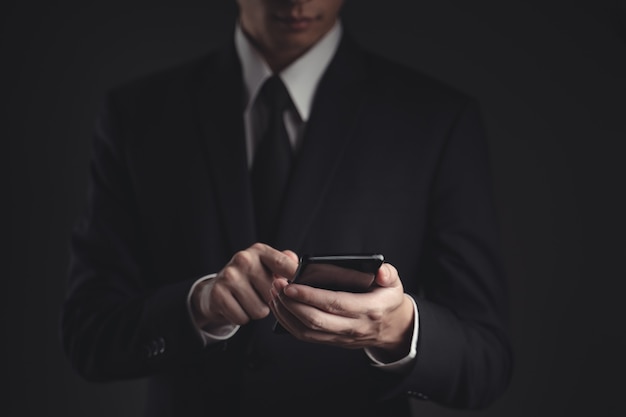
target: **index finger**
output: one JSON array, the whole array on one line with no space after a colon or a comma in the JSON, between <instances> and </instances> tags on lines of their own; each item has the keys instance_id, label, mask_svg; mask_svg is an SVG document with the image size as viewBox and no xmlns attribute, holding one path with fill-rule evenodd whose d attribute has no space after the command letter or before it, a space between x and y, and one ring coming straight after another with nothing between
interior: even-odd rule
<instances>
[{"instance_id":1,"label":"index finger","mask_svg":"<svg viewBox=\"0 0 626 417\"><path fill-rule=\"evenodd\" d=\"M262 244L255 244L256 248L259 252L259 258L264 267L266 268L276 276L291 279L297 270L298 262L291 256L287 253L275 249L268 245Z\"/></svg>"},{"instance_id":2,"label":"index finger","mask_svg":"<svg viewBox=\"0 0 626 417\"><path fill-rule=\"evenodd\" d=\"M283 292L289 299L312 306L320 310L337 315L349 317L356 317L362 310L365 302L368 297L368 293L355 293L322 289L313 287L307 285L292 283L283 289Z\"/></svg>"}]
</instances>

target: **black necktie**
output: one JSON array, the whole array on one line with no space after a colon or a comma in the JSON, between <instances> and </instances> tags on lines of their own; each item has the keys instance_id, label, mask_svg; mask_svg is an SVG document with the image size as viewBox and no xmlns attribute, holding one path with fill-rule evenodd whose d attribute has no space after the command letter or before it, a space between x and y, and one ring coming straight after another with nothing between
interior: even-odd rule
<instances>
[{"instance_id":1,"label":"black necktie","mask_svg":"<svg viewBox=\"0 0 626 417\"><path fill-rule=\"evenodd\" d=\"M289 94L281 79L277 76L272 76L264 84L259 94L259 99L265 103L268 109L267 127L256 148L252 168L252 185L258 235L260 241L272 244L279 218L282 201L291 168L292 156L292 150L284 123L284 112L291 104Z\"/></svg>"}]
</instances>

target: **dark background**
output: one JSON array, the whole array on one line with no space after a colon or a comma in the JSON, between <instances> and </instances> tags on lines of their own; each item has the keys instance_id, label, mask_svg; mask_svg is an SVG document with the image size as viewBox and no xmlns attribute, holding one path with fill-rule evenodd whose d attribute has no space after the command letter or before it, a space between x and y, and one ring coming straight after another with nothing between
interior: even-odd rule
<instances>
[{"instance_id":1,"label":"dark background","mask_svg":"<svg viewBox=\"0 0 626 417\"><path fill-rule=\"evenodd\" d=\"M476 96L482 103L492 149L496 191L512 305L512 333L517 361L513 381L506 395L488 410L468 414L484 416L626 416L624 397L626 370L626 313L621 288L626 275L625 179L626 103L626 8L620 0L557 1L553 0L351 0L345 11L345 20L359 41L376 51L434 75ZM10 194L9 275L3 282L3 366L9 416L138 416L144 396L142 380L103 384L85 383L72 372L60 349L57 326L68 266L67 240L72 223L83 206L93 118L106 88L135 76L197 56L231 36L235 0L125 1L35 1L1 5L0 95L3 108L1 128L3 143L9 142ZM465 414L417 402L415 408L436 416L453 416Z\"/></svg>"}]
</instances>

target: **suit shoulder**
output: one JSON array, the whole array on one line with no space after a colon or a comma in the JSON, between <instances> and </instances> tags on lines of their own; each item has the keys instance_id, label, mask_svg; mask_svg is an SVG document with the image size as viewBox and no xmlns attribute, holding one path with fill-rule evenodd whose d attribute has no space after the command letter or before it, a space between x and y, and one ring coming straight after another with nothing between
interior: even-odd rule
<instances>
[{"instance_id":1,"label":"suit shoulder","mask_svg":"<svg viewBox=\"0 0 626 417\"><path fill-rule=\"evenodd\" d=\"M427 74L409 65L372 52L364 51L364 55L369 69L369 74L372 80L370 85L381 93L388 94L393 94L399 97L406 97L414 101L418 98L420 102L463 105L476 99L461 89L450 84L437 77Z\"/></svg>"},{"instance_id":2,"label":"suit shoulder","mask_svg":"<svg viewBox=\"0 0 626 417\"><path fill-rule=\"evenodd\" d=\"M165 101L180 99L193 93L199 84L208 77L212 76L216 70L220 50L212 50L201 56L148 73L132 78L113 87L107 93L107 99L114 101L119 104L125 103L129 104L153 106Z\"/></svg>"}]
</instances>

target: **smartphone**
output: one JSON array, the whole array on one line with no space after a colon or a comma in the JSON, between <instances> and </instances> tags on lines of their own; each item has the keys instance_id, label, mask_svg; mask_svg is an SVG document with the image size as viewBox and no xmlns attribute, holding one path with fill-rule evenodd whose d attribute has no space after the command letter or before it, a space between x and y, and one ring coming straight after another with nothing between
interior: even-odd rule
<instances>
[{"instance_id":1,"label":"smartphone","mask_svg":"<svg viewBox=\"0 0 626 417\"><path fill-rule=\"evenodd\" d=\"M376 273L384 261L384 255L373 253L371 254L350 254L328 255L305 255L300 258L299 266L291 282L329 290L353 292L367 292L375 280ZM286 333L285 329L276 320L274 327L274 333Z\"/></svg>"},{"instance_id":2,"label":"smartphone","mask_svg":"<svg viewBox=\"0 0 626 417\"><path fill-rule=\"evenodd\" d=\"M294 277L291 282L301 284L309 285L314 287L332 290L354 292L364 292L368 290L374 281L376 273L384 261L383 254L347 254L345 255L305 255L300 258L299 266Z\"/></svg>"}]
</instances>

